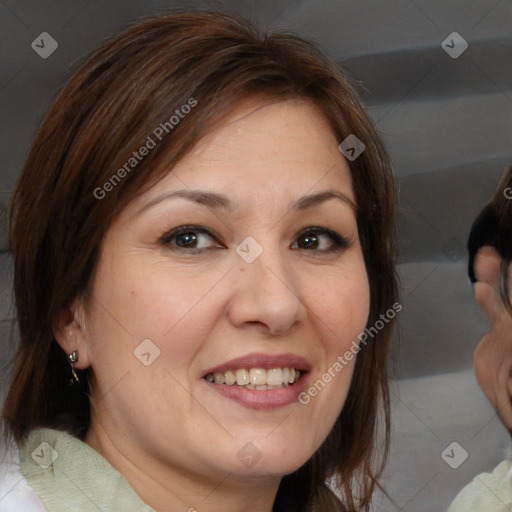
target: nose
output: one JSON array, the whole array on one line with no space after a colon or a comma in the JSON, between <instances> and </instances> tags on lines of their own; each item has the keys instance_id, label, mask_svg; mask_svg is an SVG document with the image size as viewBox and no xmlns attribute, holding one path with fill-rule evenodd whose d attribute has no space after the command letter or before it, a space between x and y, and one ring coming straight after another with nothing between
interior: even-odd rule
<instances>
[{"instance_id":1,"label":"nose","mask_svg":"<svg viewBox=\"0 0 512 512\"><path fill-rule=\"evenodd\" d=\"M273 335L284 335L307 318L307 308L301 299L300 278L293 271L285 254L281 254L278 249L271 251L267 249L251 264L244 261L237 262L237 268L234 274L233 292L228 311L229 320L235 326L241 328L248 325L257 325L263 332Z\"/></svg>"}]
</instances>

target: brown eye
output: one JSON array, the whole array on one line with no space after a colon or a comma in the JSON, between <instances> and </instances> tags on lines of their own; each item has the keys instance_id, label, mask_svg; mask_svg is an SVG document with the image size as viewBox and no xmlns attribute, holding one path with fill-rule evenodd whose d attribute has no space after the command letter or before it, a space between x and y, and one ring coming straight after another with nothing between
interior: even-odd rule
<instances>
[{"instance_id":1,"label":"brown eye","mask_svg":"<svg viewBox=\"0 0 512 512\"><path fill-rule=\"evenodd\" d=\"M315 234L307 234L309 235L305 235L301 236L298 240L298 244L299 246L300 248L311 249L318 249L319 244L320 246L319 236ZM301 245L302 243L304 247L300 247Z\"/></svg>"},{"instance_id":2,"label":"brown eye","mask_svg":"<svg viewBox=\"0 0 512 512\"><path fill-rule=\"evenodd\" d=\"M189 248L196 248L198 242L198 238L197 233L193 232L187 232L185 233L181 233L175 236L176 244L178 247Z\"/></svg>"},{"instance_id":3,"label":"brown eye","mask_svg":"<svg viewBox=\"0 0 512 512\"><path fill-rule=\"evenodd\" d=\"M207 229L201 227L189 226L183 226L173 230L162 236L160 243L167 248L174 250L190 251L195 253L216 248L223 248L223 246L217 242L217 237Z\"/></svg>"},{"instance_id":4,"label":"brown eye","mask_svg":"<svg viewBox=\"0 0 512 512\"><path fill-rule=\"evenodd\" d=\"M295 248L303 250L310 250L314 252L332 252L346 249L349 245L348 241L343 237L337 233L326 228L316 227L312 227L301 232L298 237Z\"/></svg>"}]
</instances>

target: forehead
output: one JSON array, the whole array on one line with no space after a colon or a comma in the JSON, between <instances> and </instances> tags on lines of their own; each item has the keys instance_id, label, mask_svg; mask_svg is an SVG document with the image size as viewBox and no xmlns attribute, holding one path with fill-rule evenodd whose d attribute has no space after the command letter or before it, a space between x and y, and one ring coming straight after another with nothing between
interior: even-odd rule
<instances>
[{"instance_id":1,"label":"forehead","mask_svg":"<svg viewBox=\"0 0 512 512\"><path fill-rule=\"evenodd\" d=\"M150 200L163 192L186 188L198 188L233 195L243 201L278 197L283 200L321 189L335 188L340 190L355 202L348 163L339 150L337 141L328 123L322 113L308 101L298 99L271 102L252 99L244 101L232 111L207 135L158 183L144 195L143 200Z\"/></svg>"},{"instance_id":2,"label":"forehead","mask_svg":"<svg viewBox=\"0 0 512 512\"><path fill-rule=\"evenodd\" d=\"M241 103L222 119L218 126L200 141L191 153L198 155L214 154L223 151L229 151L233 156L244 150L257 150L260 159L275 159L276 153L279 154L276 147L276 136L279 140L279 145L284 152L290 149L297 149L294 144L307 140L311 143L301 148L300 157L317 156L319 150L330 153L331 158L335 153L331 152L333 143L337 149L336 140L323 114L310 101L299 99L293 99L269 102L256 99L248 99ZM241 140L245 141L243 147L237 145Z\"/></svg>"}]
</instances>

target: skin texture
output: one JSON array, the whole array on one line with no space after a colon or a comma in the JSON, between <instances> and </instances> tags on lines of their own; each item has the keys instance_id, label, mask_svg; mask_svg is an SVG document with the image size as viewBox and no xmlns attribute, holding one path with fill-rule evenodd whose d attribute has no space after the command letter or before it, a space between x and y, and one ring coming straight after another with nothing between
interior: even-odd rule
<instances>
[{"instance_id":1,"label":"skin texture","mask_svg":"<svg viewBox=\"0 0 512 512\"><path fill-rule=\"evenodd\" d=\"M499 288L501 257L492 247L484 246L477 254L475 261L475 273L478 280L474 286L475 300L487 315L490 323L490 331L480 341L474 353L475 370L478 382L484 393L496 410L501 420L512 435L512 379L511 375L512 363L512 318L506 309L500 297Z\"/></svg>"},{"instance_id":2,"label":"skin texture","mask_svg":"<svg viewBox=\"0 0 512 512\"><path fill-rule=\"evenodd\" d=\"M355 201L348 164L338 149L338 143L321 114L307 102L296 100L271 103L254 100L244 102L153 188L132 202L120 215L106 234L94 282L92 298L86 305L77 300L70 311L64 311L56 336L65 351L79 350L80 359L76 367L91 369L92 423L86 441L123 474L145 502L157 510L241 511L270 512L281 477L294 471L310 458L331 430L343 406L350 385L355 359L306 405L297 402L272 410L253 410L224 397L205 383L203 376L207 370L231 359L253 353L301 355L311 363L310 384L317 380L351 345L365 326L369 311L369 287L353 208L349 203ZM205 206L182 198L165 200L145 209L149 202L173 191L191 189L226 194L235 205L232 212ZM215 239L200 233L196 252L178 247L176 238L163 245L161 236L179 226L192 224L215 230ZM312 225L329 228L347 239L348 247L328 252L334 243L328 234L318 234L316 251L304 242L301 232ZM299 213L290 207L299 197L328 189L337 190L349 200L330 199ZM235 250L248 235L254 238L264 251L253 263L246 263ZM144 366L133 353L143 339L151 339L161 352L150 366ZM246 467L236 455L248 443L254 444L262 457L253 467Z\"/></svg>"}]
</instances>

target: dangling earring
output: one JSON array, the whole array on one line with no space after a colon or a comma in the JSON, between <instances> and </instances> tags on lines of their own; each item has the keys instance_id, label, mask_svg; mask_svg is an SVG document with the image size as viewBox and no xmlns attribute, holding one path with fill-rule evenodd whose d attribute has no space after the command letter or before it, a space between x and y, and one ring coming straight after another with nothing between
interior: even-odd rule
<instances>
[{"instance_id":1,"label":"dangling earring","mask_svg":"<svg viewBox=\"0 0 512 512\"><path fill-rule=\"evenodd\" d=\"M68 360L71 366L72 377L70 380L69 384L71 385L76 384L74 383L80 384L79 378L78 377L75 371L74 365L78 360L78 351L74 350L68 357Z\"/></svg>"}]
</instances>

